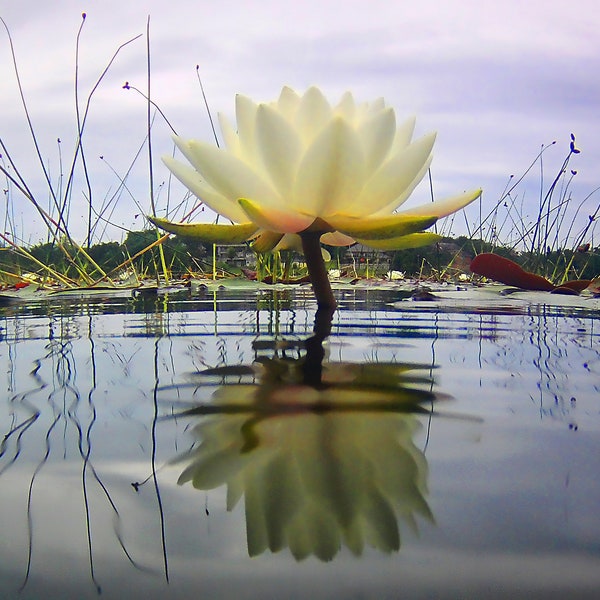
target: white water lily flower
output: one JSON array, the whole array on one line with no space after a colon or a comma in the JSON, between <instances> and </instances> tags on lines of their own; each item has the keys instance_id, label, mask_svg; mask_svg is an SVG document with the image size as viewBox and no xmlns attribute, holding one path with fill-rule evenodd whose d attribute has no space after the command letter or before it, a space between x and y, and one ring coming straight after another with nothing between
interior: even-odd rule
<instances>
[{"instance_id":1,"label":"white water lily flower","mask_svg":"<svg viewBox=\"0 0 600 600\"><path fill-rule=\"evenodd\" d=\"M389 250L424 245L440 239L436 234L423 232L439 219L460 209L480 196L480 189L396 213L429 169L435 134L430 134L413 141L414 117L397 126L395 112L380 99L370 103L356 103L352 95L347 92L336 106L331 106L317 87L311 87L302 96L285 86L276 102L258 104L241 94L236 97L237 129L221 116L220 121L226 148L221 149L208 142L175 138L175 143L192 166L184 164L170 157L162 158L174 175L211 209L232 221L233 225L197 224L176 224L160 218L150 218L156 225L172 233L197 237L213 243L237 243L253 239L256 251L269 251L281 244L293 247L295 234L318 234L324 244L344 246L359 242L374 248Z\"/></svg>"}]
</instances>

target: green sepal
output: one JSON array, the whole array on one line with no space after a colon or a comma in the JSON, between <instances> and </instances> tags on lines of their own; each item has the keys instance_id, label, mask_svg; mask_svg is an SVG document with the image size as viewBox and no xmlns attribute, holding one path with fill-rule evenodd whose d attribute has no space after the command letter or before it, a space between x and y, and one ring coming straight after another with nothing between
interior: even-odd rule
<instances>
[{"instance_id":1,"label":"green sepal","mask_svg":"<svg viewBox=\"0 0 600 600\"><path fill-rule=\"evenodd\" d=\"M398 250L415 248L432 244L441 240L444 236L429 232L422 232L380 240L373 240L355 239L358 243L380 250Z\"/></svg>"},{"instance_id":2,"label":"green sepal","mask_svg":"<svg viewBox=\"0 0 600 600\"><path fill-rule=\"evenodd\" d=\"M148 220L161 229L185 237L191 237L207 242L217 244L238 244L251 239L258 230L258 226L253 223L235 224L217 224L195 223L175 223L163 218L148 216Z\"/></svg>"},{"instance_id":3,"label":"green sepal","mask_svg":"<svg viewBox=\"0 0 600 600\"><path fill-rule=\"evenodd\" d=\"M251 245L252 250L259 253L266 253L272 251L283 238L283 234L271 231L262 231L254 240Z\"/></svg>"},{"instance_id":4,"label":"green sepal","mask_svg":"<svg viewBox=\"0 0 600 600\"><path fill-rule=\"evenodd\" d=\"M356 239L367 240L384 240L403 236L425 230L436 222L437 218L433 216L417 216L397 214L383 217L359 218L337 216L326 219L333 229Z\"/></svg>"}]
</instances>

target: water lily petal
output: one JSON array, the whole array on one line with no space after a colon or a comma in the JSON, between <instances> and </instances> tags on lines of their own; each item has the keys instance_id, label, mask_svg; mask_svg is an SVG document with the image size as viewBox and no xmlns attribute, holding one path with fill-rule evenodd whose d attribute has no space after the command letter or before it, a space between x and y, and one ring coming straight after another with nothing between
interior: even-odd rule
<instances>
[{"instance_id":1,"label":"water lily petal","mask_svg":"<svg viewBox=\"0 0 600 600\"><path fill-rule=\"evenodd\" d=\"M357 198L348 208L348 213L355 216L378 215L385 212L389 213L409 196L425 174L431 160L431 153L435 139L435 134L429 134L417 140L385 162L373 175L366 184Z\"/></svg>"},{"instance_id":2,"label":"water lily petal","mask_svg":"<svg viewBox=\"0 0 600 600\"><path fill-rule=\"evenodd\" d=\"M301 100L300 96L291 88L287 86L284 86L276 104L278 110L288 121L292 122Z\"/></svg>"},{"instance_id":3,"label":"water lily petal","mask_svg":"<svg viewBox=\"0 0 600 600\"><path fill-rule=\"evenodd\" d=\"M378 211L371 214L370 216L378 217L388 215L395 212L410 196L418 184L420 183L430 167L433 157L430 155L427 161L423 165L408 188L399 196L383 207Z\"/></svg>"},{"instance_id":4,"label":"water lily petal","mask_svg":"<svg viewBox=\"0 0 600 600\"><path fill-rule=\"evenodd\" d=\"M289 197L291 185L294 180L302 149L302 143L297 133L288 121L277 111L263 103L257 110L257 123L256 140L265 168L282 197Z\"/></svg>"},{"instance_id":5,"label":"water lily petal","mask_svg":"<svg viewBox=\"0 0 600 600\"><path fill-rule=\"evenodd\" d=\"M249 557L257 556L264 552L268 547L267 521L262 502L262 477L256 476L250 481L246 480L245 499L245 507L247 546Z\"/></svg>"},{"instance_id":6,"label":"water lily petal","mask_svg":"<svg viewBox=\"0 0 600 600\"><path fill-rule=\"evenodd\" d=\"M290 550L295 559L299 561L304 559L313 554L323 561L331 561L339 551L341 542L339 528L331 512L316 502L308 501L301 512L297 514L290 524L288 531L288 541Z\"/></svg>"},{"instance_id":7,"label":"water lily petal","mask_svg":"<svg viewBox=\"0 0 600 600\"><path fill-rule=\"evenodd\" d=\"M259 199L266 206L278 206L281 202L280 197L268 181L263 178L258 172L239 159L222 149L217 148L213 145L204 141L190 140L182 149L187 157L209 184L224 196L232 200L236 200L241 197L248 196Z\"/></svg>"},{"instance_id":8,"label":"water lily petal","mask_svg":"<svg viewBox=\"0 0 600 600\"><path fill-rule=\"evenodd\" d=\"M221 113L218 113L218 118L224 143L227 150L239 158L241 152L239 138L234 127L226 116Z\"/></svg>"},{"instance_id":9,"label":"water lily petal","mask_svg":"<svg viewBox=\"0 0 600 600\"><path fill-rule=\"evenodd\" d=\"M187 237L191 237L200 239L206 242L220 244L239 244L249 239L257 232L258 228L254 223L247 223L234 225L220 224L194 223L175 223L163 218L148 216L147 218L156 226L168 232Z\"/></svg>"},{"instance_id":10,"label":"water lily petal","mask_svg":"<svg viewBox=\"0 0 600 600\"><path fill-rule=\"evenodd\" d=\"M356 104L352 95L350 92L345 92L337 105L333 108L333 113L340 116L346 120L350 122L354 121L356 114Z\"/></svg>"},{"instance_id":11,"label":"water lily petal","mask_svg":"<svg viewBox=\"0 0 600 600\"><path fill-rule=\"evenodd\" d=\"M255 140L256 116L258 105L245 95L239 94L236 97L236 118L239 141L242 153L247 157L253 158L256 149Z\"/></svg>"},{"instance_id":12,"label":"water lily petal","mask_svg":"<svg viewBox=\"0 0 600 600\"><path fill-rule=\"evenodd\" d=\"M414 131L416 123L416 117L412 116L400 124L397 128L393 145L392 150L393 153L399 152L401 149L405 148L410 144Z\"/></svg>"},{"instance_id":13,"label":"water lily petal","mask_svg":"<svg viewBox=\"0 0 600 600\"><path fill-rule=\"evenodd\" d=\"M243 471L244 466L244 462L239 460L239 454L236 448L232 448L222 452L202 452L196 455L195 460L183 471L178 480L178 486L190 481L196 489L213 489L222 485L229 479L236 476L239 472Z\"/></svg>"},{"instance_id":14,"label":"water lily petal","mask_svg":"<svg viewBox=\"0 0 600 600\"><path fill-rule=\"evenodd\" d=\"M272 251L278 244L285 235L271 231L262 231L259 236L255 239L251 245L251 247L255 252L264 253Z\"/></svg>"},{"instance_id":15,"label":"water lily petal","mask_svg":"<svg viewBox=\"0 0 600 600\"><path fill-rule=\"evenodd\" d=\"M313 86L308 89L301 99L296 114L294 123L302 138L305 144L308 145L330 120L332 115L332 110L328 102L322 93L318 88Z\"/></svg>"},{"instance_id":16,"label":"water lily petal","mask_svg":"<svg viewBox=\"0 0 600 600\"><path fill-rule=\"evenodd\" d=\"M409 216L433 216L439 219L449 215L463 208L480 197L482 193L482 189L477 189L454 196L450 198L422 205L414 208L401 211L398 214Z\"/></svg>"},{"instance_id":17,"label":"water lily petal","mask_svg":"<svg viewBox=\"0 0 600 600\"><path fill-rule=\"evenodd\" d=\"M398 250L421 247L435 243L443 239L443 236L430 232L419 232L381 240L374 240L356 239L356 242L375 249L387 251Z\"/></svg>"},{"instance_id":18,"label":"water lily petal","mask_svg":"<svg viewBox=\"0 0 600 600\"><path fill-rule=\"evenodd\" d=\"M349 550L356 556L361 556L364 549L364 538L362 524L361 520L355 519L349 526L345 528L343 532L344 536L344 541Z\"/></svg>"},{"instance_id":19,"label":"water lily petal","mask_svg":"<svg viewBox=\"0 0 600 600\"><path fill-rule=\"evenodd\" d=\"M392 108L386 108L364 121L359 127L358 132L363 146L366 163L366 172L369 176L375 169L379 167L390 150L395 135L396 125L395 114Z\"/></svg>"},{"instance_id":20,"label":"water lily petal","mask_svg":"<svg viewBox=\"0 0 600 600\"><path fill-rule=\"evenodd\" d=\"M236 476L229 479L227 486L226 507L227 511L232 511L242 497L245 491L243 473L239 473Z\"/></svg>"},{"instance_id":21,"label":"water lily petal","mask_svg":"<svg viewBox=\"0 0 600 600\"><path fill-rule=\"evenodd\" d=\"M364 219L349 217L336 216L328 219L328 222L335 230L350 236L356 239L369 240L383 240L423 231L435 223L437 217L427 216L417 216L401 214L396 214L388 216L376 218Z\"/></svg>"},{"instance_id":22,"label":"water lily petal","mask_svg":"<svg viewBox=\"0 0 600 600\"><path fill-rule=\"evenodd\" d=\"M285 531L288 524L303 505L303 492L301 482L297 471L294 467L293 457L283 451L274 456L264 471L263 500L269 544L269 548L272 552L276 552L284 548L287 542Z\"/></svg>"},{"instance_id":23,"label":"water lily petal","mask_svg":"<svg viewBox=\"0 0 600 600\"><path fill-rule=\"evenodd\" d=\"M353 199L364 183L364 156L359 137L349 124L339 117L335 117L317 137L307 150L299 167L292 196L292 205L303 212L324 218L328 215L337 213Z\"/></svg>"},{"instance_id":24,"label":"water lily petal","mask_svg":"<svg viewBox=\"0 0 600 600\"><path fill-rule=\"evenodd\" d=\"M321 243L332 246L349 246L357 242L352 237L348 236L336 231L323 234L320 239Z\"/></svg>"},{"instance_id":25,"label":"water lily petal","mask_svg":"<svg viewBox=\"0 0 600 600\"><path fill-rule=\"evenodd\" d=\"M400 546L400 537L397 520L393 508L388 499L383 496L378 490L370 490L366 504L361 515L365 522L366 529L365 534L370 545L381 550L386 552L397 551Z\"/></svg>"},{"instance_id":26,"label":"water lily petal","mask_svg":"<svg viewBox=\"0 0 600 600\"><path fill-rule=\"evenodd\" d=\"M182 183L205 204L215 212L224 216L234 222L245 222L248 220L246 215L237 202L231 200L218 192L204 181L200 174L195 169L176 160L170 156L163 156L162 159L164 163L177 179Z\"/></svg>"},{"instance_id":27,"label":"water lily petal","mask_svg":"<svg viewBox=\"0 0 600 600\"><path fill-rule=\"evenodd\" d=\"M296 233L309 227L313 223L314 218L292 211L286 210L285 207L277 208L266 208L256 202L241 197L238 202L251 221L255 223L262 228L270 231L282 233Z\"/></svg>"},{"instance_id":28,"label":"water lily petal","mask_svg":"<svg viewBox=\"0 0 600 600\"><path fill-rule=\"evenodd\" d=\"M285 234L275 248L276 251L285 250L294 250L301 253L303 250L302 246L302 242L300 236L295 234Z\"/></svg>"}]
</instances>

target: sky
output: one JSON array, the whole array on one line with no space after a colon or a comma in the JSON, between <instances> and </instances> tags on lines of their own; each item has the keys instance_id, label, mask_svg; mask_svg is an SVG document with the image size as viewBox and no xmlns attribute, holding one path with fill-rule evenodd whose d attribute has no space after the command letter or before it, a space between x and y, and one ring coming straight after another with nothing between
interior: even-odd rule
<instances>
[{"instance_id":1,"label":"sky","mask_svg":"<svg viewBox=\"0 0 600 600\"><path fill-rule=\"evenodd\" d=\"M68 188L67 213L70 235L83 242L92 222L94 241L122 240L127 230L145 227L143 215L150 212L149 158L146 137L147 104L141 94L123 84L147 90L147 30L149 35L152 98L176 132L186 138L214 139L199 82L199 74L213 118L221 112L233 119L235 94L243 93L258 101L275 100L284 84L301 92L317 84L334 104L347 89L361 102L383 97L396 111L397 121L416 114L416 135L438 131L430 179L437 199L482 186L482 204L470 207L445 230L456 235L468 231L499 202L512 174L514 183L535 160L542 147L550 146L514 192L516 212L527 222L537 218L539 202L567 157L572 133L581 152L569 158L569 187L557 189L554 199L567 198L565 223L575 222L572 233L581 230L600 203L600 135L600 15L595 0L527 0L421 0L417 2L383 0L264 0L250 3L244 0L96 1L56 0L49 2L0 0L0 13L10 32L23 91L41 157L39 161L20 98L7 31L0 25L0 164L15 175L9 156L41 206L54 215ZM153 188L157 214L181 215L184 189L171 179L159 156L173 152L170 126L158 113L152 128ZM0 173L4 202L0 212L6 236L22 244L46 240L47 228L33 205ZM76 145L75 75L81 116L90 98L82 143L90 187L78 160L72 185L67 184ZM405 206L431 199L427 177ZM54 204L41 165L42 161L58 198ZM76 40L84 11L86 16L79 40L79 56L76 64ZM206 209L197 219L210 221L215 216ZM114 57L91 97L90 92Z\"/></svg>"}]
</instances>

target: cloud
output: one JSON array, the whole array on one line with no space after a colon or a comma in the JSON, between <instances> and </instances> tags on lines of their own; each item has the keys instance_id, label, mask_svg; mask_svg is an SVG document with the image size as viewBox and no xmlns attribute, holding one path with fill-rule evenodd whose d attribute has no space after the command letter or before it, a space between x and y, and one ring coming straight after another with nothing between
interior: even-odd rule
<instances>
[{"instance_id":1,"label":"cloud","mask_svg":"<svg viewBox=\"0 0 600 600\"><path fill-rule=\"evenodd\" d=\"M63 151L75 148L74 93L75 41L83 7L88 10L80 41L79 81L82 102L119 46L145 30L150 15L152 97L181 136L213 139L196 72L196 64L214 117L218 111L232 117L236 92L261 100L273 99L285 83L301 90L312 84L320 85L333 102L348 88L359 99L369 100L382 95L401 118L416 113L418 134L435 129L439 132L433 167L435 188L445 193L481 184L490 203L499 197L509 175L526 168L543 144L559 141L546 162L547 176L560 165L572 131L583 152L576 157L574 190L581 199L598 185L595 166L600 152L600 127L596 115L600 86L600 43L596 35L600 20L592 0L578 0L569 4L484 0L424 1L411 6L383 1L267 1L250 5L240 0L189 3L180 0L127 3L108 0L98 5L65 0L49 5L27 0L1 9L14 41L23 85L44 159L56 163L56 139L61 137ZM146 103L135 91L121 89L125 81L146 90L146 41L143 37L122 48L92 99L86 134L91 156L107 155L120 172L125 172L145 134ZM0 31L0 77L4 84L0 105L0 135L41 197L48 195L33 156L16 85L6 36ZM152 137L157 180L168 177L157 157L172 150L169 127L158 116ZM149 211L147 172L141 167L128 183L133 195ZM121 201L114 217L127 223L140 209ZM100 163L96 181L105 186L105 166ZM83 202L80 186L71 201L75 204ZM95 196L102 197L107 191L100 186ZM27 210L15 200L16 211Z\"/></svg>"}]
</instances>

